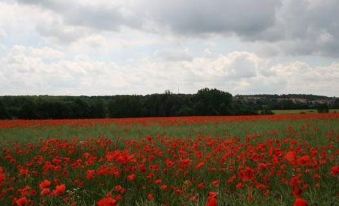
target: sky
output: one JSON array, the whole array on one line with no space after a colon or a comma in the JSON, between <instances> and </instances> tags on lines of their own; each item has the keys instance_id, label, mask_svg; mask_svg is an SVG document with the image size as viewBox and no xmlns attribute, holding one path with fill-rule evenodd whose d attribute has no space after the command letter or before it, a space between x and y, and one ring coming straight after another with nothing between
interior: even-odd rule
<instances>
[{"instance_id":1,"label":"sky","mask_svg":"<svg viewBox=\"0 0 339 206\"><path fill-rule=\"evenodd\" d=\"M0 95L101 95L162 93L166 90L183 93L195 93L203 87L216 88L234 94L315 94L339 97L339 0L333 0L194 0L24 0L0 0Z\"/></svg>"}]
</instances>

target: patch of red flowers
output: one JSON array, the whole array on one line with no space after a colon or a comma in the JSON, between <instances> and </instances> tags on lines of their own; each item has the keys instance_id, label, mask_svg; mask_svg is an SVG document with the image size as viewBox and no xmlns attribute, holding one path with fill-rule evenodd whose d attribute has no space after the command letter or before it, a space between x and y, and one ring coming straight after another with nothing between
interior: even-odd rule
<instances>
[{"instance_id":1,"label":"patch of red flowers","mask_svg":"<svg viewBox=\"0 0 339 206\"><path fill-rule=\"evenodd\" d=\"M95 119L69 119L47 120L0 120L0 128L32 127L60 126L71 126L88 127L98 125L107 125L111 124L122 125L142 125L146 126L155 125L169 126L178 125L190 125L212 123L233 122L256 121L279 121L286 120L290 121L301 120L326 119L339 119L339 113L327 113L323 114L315 113L313 114L286 114L264 115L255 115L233 116L201 116L179 117L157 117L135 118L117 118Z\"/></svg>"},{"instance_id":2,"label":"patch of red flowers","mask_svg":"<svg viewBox=\"0 0 339 206\"><path fill-rule=\"evenodd\" d=\"M339 167L336 163L338 152L336 134L332 133L332 137L326 145L315 146L304 140L290 137L280 138L262 138L257 134L248 136L243 140L236 137L223 138L211 137L179 138L163 136L148 136L142 139L129 139L121 140L109 139L104 137L82 140L76 138L67 140L57 139L49 139L34 143L13 144L2 148L2 155L0 159L0 205L15 205L19 206L34 205L47 205L52 202L56 204L67 205L81 205L84 201L89 204L94 203L98 206L133 205L137 202L151 202L158 205L184 205L188 203L210 206L215 206L223 202L222 195L226 194L247 201L253 201L257 198L282 198L290 200L295 198L294 206L306 206L310 204L303 198L309 190L326 190L327 184L336 183L339 172ZM289 191L278 197L276 191Z\"/></svg>"}]
</instances>

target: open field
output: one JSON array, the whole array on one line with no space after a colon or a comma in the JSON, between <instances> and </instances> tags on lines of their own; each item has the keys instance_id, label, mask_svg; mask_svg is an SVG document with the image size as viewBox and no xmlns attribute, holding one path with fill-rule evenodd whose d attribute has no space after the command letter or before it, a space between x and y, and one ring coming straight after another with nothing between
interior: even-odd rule
<instances>
[{"instance_id":1,"label":"open field","mask_svg":"<svg viewBox=\"0 0 339 206\"><path fill-rule=\"evenodd\" d=\"M339 157L339 114L324 114L215 117L151 118L127 119L69 120L0 121L0 205L170 205L206 205L210 206L221 205L271 205L288 206L305 204L295 204L295 201L307 201L309 205L336 205L339 200Z\"/></svg>"},{"instance_id":2,"label":"open field","mask_svg":"<svg viewBox=\"0 0 339 206\"><path fill-rule=\"evenodd\" d=\"M295 110L273 110L271 111L275 114L306 114L315 113L319 112L315 109L299 109ZM332 113L339 113L339 109L330 109L329 112Z\"/></svg>"}]
</instances>

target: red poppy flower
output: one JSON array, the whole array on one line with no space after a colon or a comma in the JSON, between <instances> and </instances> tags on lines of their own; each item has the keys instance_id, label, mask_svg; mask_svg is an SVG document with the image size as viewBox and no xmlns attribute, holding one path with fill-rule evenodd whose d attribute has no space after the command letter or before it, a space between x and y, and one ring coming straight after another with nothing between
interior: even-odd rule
<instances>
[{"instance_id":1,"label":"red poppy flower","mask_svg":"<svg viewBox=\"0 0 339 206\"><path fill-rule=\"evenodd\" d=\"M302 198L297 198L295 201L294 205L292 206L308 206L308 205L307 201Z\"/></svg>"},{"instance_id":2,"label":"red poppy flower","mask_svg":"<svg viewBox=\"0 0 339 206\"><path fill-rule=\"evenodd\" d=\"M333 166L331 169L331 173L334 177L335 176L339 175L339 166Z\"/></svg>"},{"instance_id":3,"label":"red poppy flower","mask_svg":"<svg viewBox=\"0 0 339 206\"><path fill-rule=\"evenodd\" d=\"M57 185L54 191L53 190L53 194L56 196L59 196L63 194L66 190L66 188L65 184L60 184L62 185Z\"/></svg>"},{"instance_id":4,"label":"red poppy flower","mask_svg":"<svg viewBox=\"0 0 339 206\"><path fill-rule=\"evenodd\" d=\"M168 187L168 186L164 184L160 186L161 191L162 190L166 190Z\"/></svg>"},{"instance_id":5,"label":"red poppy flower","mask_svg":"<svg viewBox=\"0 0 339 206\"><path fill-rule=\"evenodd\" d=\"M94 178L95 176L95 170L88 170L86 176L87 179L90 180Z\"/></svg>"},{"instance_id":6,"label":"red poppy flower","mask_svg":"<svg viewBox=\"0 0 339 206\"><path fill-rule=\"evenodd\" d=\"M294 151L290 151L285 155L285 159L289 161L291 163L295 162L296 158L296 152Z\"/></svg>"},{"instance_id":7,"label":"red poppy flower","mask_svg":"<svg viewBox=\"0 0 339 206\"><path fill-rule=\"evenodd\" d=\"M22 197L18 199L15 201L15 204L18 206L25 206L29 204L29 199L26 198L26 197Z\"/></svg>"},{"instance_id":8,"label":"red poppy flower","mask_svg":"<svg viewBox=\"0 0 339 206\"><path fill-rule=\"evenodd\" d=\"M217 206L218 204L217 197L217 193L215 192L210 192L209 195L206 205L207 206Z\"/></svg>"},{"instance_id":9,"label":"red poppy flower","mask_svg":"<svg viewBox=\"0 0 339 206\"><path fill-rule=\"evenodd\" d=\"M43 188L41 191L40 195L42 196L46 196L50 194L51 192L52 191L48 188Z\"/></svg>"},{"instance_id":10,"label":"red poppy flower","mask_svg":"<svg viewBox=\"0 0 339 206\"><path fill-rule=\"evenodd\" d=\"M128 175L127 180L131 182L136 180L136 175L134 174L130 174L132 175Z\"/></svg>"},{"instance_id":11,"label":"red poppy flower","mask_svg":"<svg viewBox=\"0 0 339 206\"><path fill-rule=\"evenodd\" d=\"M150 201L154 201L155 199L154 195L151 193L150 192L147 196L147 199Z\"/></svg>"},{"instance_id":12,"label":"red poppy flower","mask_svg":"<svg viewBox=\"0 0 339 206\"><path fill-rule=\"evenodd\" d=\"M0 185L3 181L4 182L6 176L5 175L4 171L2 167L0 167Z\"/></svg>"},{"instance_id":13,"label":"red poppy flower","mask_svg":"<svg viewBox=\"0 0 339 206\"><path fill-rule=\"evenodd\" d=\"M116 206L117 204L117 202L114 198L110 197L106 197L104 198L103 198L97 202L97 206Z\"/></svg>"},{"instance_id":14,"label":"red poppy flower","mask_svg":"<svg viewBox=\"0 0 339 206\"><path fill-rule=\"evenodd\" d=\"M301 165L309 165L311 161L310 157L307 155L305 155L301 157L298 159L298 164Z\"/></svg>"},{"instance_id":15,"label":"red poppy flower","mask_svg":"<svg viewBox=\"0 0 339 206\"><path fill-rule=\"evenodd\" d=\"M51 182L49 180L46 180L42 181L39 185L39 186L41 190L45 188L49 188L51 186Z\"/></svg>"},{"instance_id":16,"label":"red poppy flower","mask_svg":"<svg viewBox=\"0 0 339 206\"><path fill-rule=\"evenodd\" d=\"M201 162L196 165L196 169L202 169L200 168L204 167L205 163L203 162Z\"/></svg>"}]
</instances>

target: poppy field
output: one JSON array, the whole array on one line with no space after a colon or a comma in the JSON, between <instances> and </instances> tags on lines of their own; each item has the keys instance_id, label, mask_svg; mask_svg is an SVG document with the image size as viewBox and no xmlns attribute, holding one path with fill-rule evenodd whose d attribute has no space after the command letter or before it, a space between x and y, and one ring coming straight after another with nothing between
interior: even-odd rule
<instances>
[{"instance_id":1,"label":"poppy field","mask_svg":"<svg viewBox=\"0 0 339 206\"><path fill-rule=\"evenodd\" d=\"M339 204L339 114L331 114L306 114L226 117L189 117L80 120L14 120L0 121L0 205L8 206L59 205L101 206L128 205L148 206L155 205L241 206L258 205L297 206L334 206Z\"/></svg>"}]
</instances>

